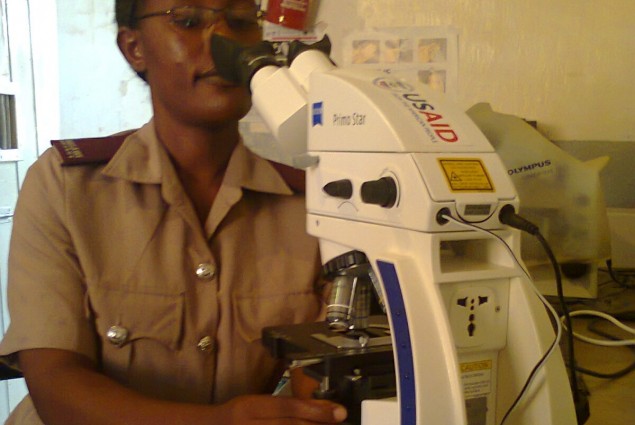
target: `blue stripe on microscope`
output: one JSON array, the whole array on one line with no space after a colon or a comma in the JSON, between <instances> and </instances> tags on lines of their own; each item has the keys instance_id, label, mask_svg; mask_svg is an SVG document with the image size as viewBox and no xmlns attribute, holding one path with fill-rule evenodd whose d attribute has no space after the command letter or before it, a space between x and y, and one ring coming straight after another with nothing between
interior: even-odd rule
<instances>
[{"instance_id":1,"label":"blue stripe on microscope","mask_svg":"<svg viewBox=\"0 0 635 425\"><path fill-rule=\"evenodd\" d=\"M411 342L408 321L399 280L394 264L382 261L377 261L377 265L382 278L392 321L392 330L396 347L394 348L395 354L398 360L399 376L399 396L401 416L401 425L416 425L416 391L414 379L414 371Z\"/></svg>"}]
</instances>

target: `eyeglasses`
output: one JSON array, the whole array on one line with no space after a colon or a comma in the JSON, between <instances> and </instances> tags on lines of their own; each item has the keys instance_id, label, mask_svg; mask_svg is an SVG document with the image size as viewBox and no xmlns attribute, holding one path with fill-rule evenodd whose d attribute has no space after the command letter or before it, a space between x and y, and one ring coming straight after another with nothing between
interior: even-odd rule
<instances>
[{"instance_id":1,"label":"eyeglasses","mask_svg":"<svg viewBox=\"0 0 635 425\"><path fill-rule=\"evenodd\" d=\"M255 4L253 6L239 5L222 8L210 8L195 6L184 6L176 7L166 10L146 14L133 18L137 22L149 18L161 16L168 16L173 24L179 28L186 30L200 30L208 28L218 23L223 16L227 25L232 31L241 32L248 32L260 29L264 16L264 11L260 10Z\"/></svg>"}]
</instances>

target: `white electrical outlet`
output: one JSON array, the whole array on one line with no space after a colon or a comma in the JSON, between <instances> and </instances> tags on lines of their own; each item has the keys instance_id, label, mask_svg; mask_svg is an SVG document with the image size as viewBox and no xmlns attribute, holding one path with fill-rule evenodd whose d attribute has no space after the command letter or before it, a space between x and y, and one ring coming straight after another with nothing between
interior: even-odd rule
<instances>
[{"instance_id":1,"label":"white electrical outlet","mask_svg":"<svg viewBox=\"0 0 635 425\"><path fill-rule=\"evenodd\" d=\"M497 313L501 307L497 305L498 301L494 291L490 288L482 286L465 286L457 288L450 299L449 317L455 340L457 347L475 347L490 343L500 327L497 323L499 318Z\"/></svg>"}]
</instances>

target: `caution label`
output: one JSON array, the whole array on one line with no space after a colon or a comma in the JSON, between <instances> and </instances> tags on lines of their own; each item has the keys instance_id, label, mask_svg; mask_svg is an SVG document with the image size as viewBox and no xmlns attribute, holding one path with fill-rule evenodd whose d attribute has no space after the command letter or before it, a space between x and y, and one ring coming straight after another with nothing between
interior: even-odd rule
<instances>
[{"instance_id":1,"label":"caution label","mask_svg":"<svg viewBox=\"0 0 635 425\"><path fill-rule=\"evenodd\" d=\"M492 386L492 360L485 360L460 364L460 366L465 398L472 398L478 396L482 396L490 393Z\"/></svg>"},{"instance_id":2,"label":"caution label","mask_svg":"<svg viewBox=\"0 0 635 425\"><path fill-rule=\"evenodd\" d=\"M452 192L494 192L494 187L489 175L482 161L477 158L472 159L468 158L460 158L446 159L440 158L438 160Z\"/></svg>"}]
</instances>

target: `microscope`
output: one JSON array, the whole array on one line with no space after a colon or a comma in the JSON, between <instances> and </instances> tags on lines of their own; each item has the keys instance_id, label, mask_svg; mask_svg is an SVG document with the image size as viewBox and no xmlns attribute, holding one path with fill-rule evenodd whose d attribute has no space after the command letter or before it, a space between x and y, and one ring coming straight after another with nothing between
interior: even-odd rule
<instances>
[{"instance_id":1,"label":"microscope","mask_svg":"<svg viewBox=\"0 0 635 425\"><path fill-rule=\"evenodd\" d=\"M517 194L504 166L486 138L464 112L418 82L405 81L377 71L338 68L328 59L328 39L314 45L292 44L283 65L267 42L246 50L215 34L212 39L212 55L222 76L250 87L253 103L283 150L293 158L293 166L306 169L307 231L318 238L326 276L332 283L326 322L265 328L262 340L276 357L305 365L304 371L321 382L315 397L332 399L348 406L348 424L375 425L526 425L575 425L575 411L566 371L550 318L519 259L519 231L501 223L501 211L518 208Z\"/></svg>"}]
</instances>

